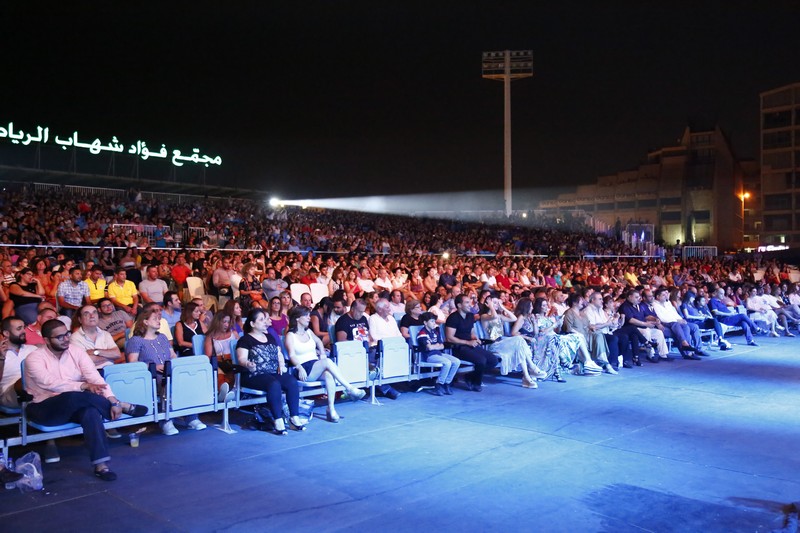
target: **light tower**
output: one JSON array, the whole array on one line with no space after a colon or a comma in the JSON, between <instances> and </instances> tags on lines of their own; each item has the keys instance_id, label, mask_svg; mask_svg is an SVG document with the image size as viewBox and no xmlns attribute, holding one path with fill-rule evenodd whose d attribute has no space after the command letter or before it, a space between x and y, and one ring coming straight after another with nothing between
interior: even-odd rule
<instances>
[{"instance_id":1,"label":"light tower","mask_svg":"<svg viewBox=\"0 0 800 533\"><path fill-rule=\"evenodd\" d=\"M511 94L510 85L512 80L523 78L532 77L532 50L514 51L504 50L506 51L484 52L482 64L482 77L487 79L502 80L504 84L504 200L506 216L510 216L512 211L511 131Z\"/></svg>"}]
</instances>

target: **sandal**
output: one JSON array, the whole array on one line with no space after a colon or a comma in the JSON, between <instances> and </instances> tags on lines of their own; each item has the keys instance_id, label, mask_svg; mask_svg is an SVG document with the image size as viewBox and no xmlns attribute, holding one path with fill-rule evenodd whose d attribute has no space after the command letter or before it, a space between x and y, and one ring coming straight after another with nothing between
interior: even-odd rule
<instances>
[{"instance_id":1,"label":"sandal","mask_svg":"<svg viewBox=\"0 0 800 533\"><path fill-rule=\"evenodd\" d=\"M286 430L285 426L281 429L277 428L277 426L271 431L276 435L280 436L284 436L288 435L288 431Z\"/></svg>"},{"instance_id":2,"label":"sandal","mask_svg":"<svg viewBox=\"0 0 800 533\"><path fill-rule=\"evenodd\" d=\"M329 409L327 410L326 411L326 418L328 422L335 423L339 423L340 419L342 418L338 413L334 416Z\"/></svg>"},{"instance_id":3,"label":"sandal","mask_svg":"<svg viewBox=\"0 0 800 533\"><path fill-rule=\"evenodd\" d=\"M300 431L304 431L308 428L306 424L295 424L290 418L289 425L289 426L292 430L300 432Z\"/></svg>"},{"instance_id":4,"label":"sandal","mask_svg":"<svg viewBox=\"0 0 800 533\"><path fill-rule=\"evenodd\" d=\"M117 478L117 474L112 471L106 467L105 469L99 470L94 470L94 475L98 478L104 481L115 481Z\"/></svg>"}]
</instances>

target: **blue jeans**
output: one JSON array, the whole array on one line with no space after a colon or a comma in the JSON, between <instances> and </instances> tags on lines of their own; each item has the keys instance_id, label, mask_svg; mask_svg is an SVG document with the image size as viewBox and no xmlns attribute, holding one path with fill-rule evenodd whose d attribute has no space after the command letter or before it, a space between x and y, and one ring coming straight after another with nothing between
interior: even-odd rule
<instances>
[{"instance_id":1,"label":"blue jeans","mask_svg":"<svg viewBox=\"0 0 800 533\"><path fill-rule=\"evenodd\" d=\"M84 440L90 452L90 458L93 464L103 463L109 460L107 439L103 423L105 419L111 420L111 404L105 397L89 392L69 391L52 397L38 403L32 403L27 406L27 413L32 421L46 425L60 425L69 422L80 424L83 429Z\"/></svg>"},{"instance_id":2,"label":"blue jeans","mask_svg":"<svg viewBox=\"0 0 800 533\"><path fill-rule=\"evenodd\" d=\"M443 384L450 384L455 377L460 366L461 361L457 358L449 354L443 353L436 353L427 356L427 362L432 363L440 363L443 365L436 383Z\"/></svg>"}]
</instances>

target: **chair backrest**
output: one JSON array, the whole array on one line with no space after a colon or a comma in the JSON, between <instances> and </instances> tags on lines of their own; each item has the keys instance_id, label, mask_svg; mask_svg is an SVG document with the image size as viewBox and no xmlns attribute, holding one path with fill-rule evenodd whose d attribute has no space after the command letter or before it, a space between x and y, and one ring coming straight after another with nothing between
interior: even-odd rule
<instances>
[{"instance_id":1,"label":"chair backrest","mask_svg":"<svg viewBox=\"0 0 800 533\"><path fill-rule=\"evenodd\" d=\"M239 274L232 274L230 277L232 293L233 299L239 298L240 294L239 285L243 277Z\"/></svg>"},{"instance_id":2,"label":"chair backrest","mask_svg":"<svg viewBox=\"0 0 800 533\"><path fill-rule=\"evenodd\" d=\"M367 352L368 346L365 341L341 341L333 344L333 351L337 361L337 365L344 378L351 383L366 383L368 374L368 361Z\"/></svg>"},{"instance_id":3,"label":"chair backrest","mask_svg":"<svg viewBox=\"0 0 800 533\"><path fill-rule=\"evenodd\" d=\"M312 298L312 303L316 304L323 298L329 296L329 292L327 284L315 283L311 283L309 287Z\"/></svg>"},{"instance_id":4,"label":"chair backrest","mask_svg":"<svg viewBox=\"0 0 800 533\"><path fill-rule=\"evenodd\" d=\"M506 336L510 337L513 324L515 323L511 322L508 322L504 321L503 324L503 332L504 336Z\"/></svg>"},{"instance_id":5,"label":"chair backrest","mask_svg":"<svg viewBox=\"0 0 800 533\"><path fill-rule=\"evenodd\" d=\"M205 354L205 350L204 346L206 335L202 334L195 334L192 338L193 355L212 355L210 354Z\"/></svg>"},{"instance_id":6,"label":"chair backrest","mask_svg":"<svg viewBox=\"0 0 800 533\"><path fill-rule=\"evenodd\" d=\"M409 328L409 333L410 337L409 340L412 348L416 349L419 347L418 340L419 331L420 332L424 326L416 325L411 325Z\"/></svg>"},{"instance_id":7,"label":"chair backrest","mask_svg":"<svg viewBox=\"0 0 800 533\"><path fill-rule=\"evenodd\" d=\"M103 370L104 379L119 400L133 404L148 406L147 416L155 418L157 414L156 396L153 376L145 362L132 362L106 366Z\"/></svg>"},{"instance_id":8,"label":"chair backrest","mask_svg":"<svg viewBox=\"0 0 800 533\"><path fill-rule=\"evenodd\" d=\"M194 276L189 276L186 280L187 289L189 294L192 298L202 297L206 294L202 279Z\"/></svg>"},{"instance_id":9,"label":"chair backrest","mask_svg":"<svg viewBox=\"0 0 800 533\"><path fill-rule=\"evenodd\" d=\"M206 406L214 404L214 394L216 383L216 378L208 357L202 355L198 356L190 356L169 360L165 366L169 381L167 394L168 411L176 411Z\"/></svg>"},{"instance_id":10,"label":"chair backrest","mask_svg":"<svg viewBox=\"0 0 800 533\"><path fill-rule=\"evenodd\" d=\"M397 312L393 313L393 315L394 318L397 322L399 327L399 325L401 320L402 320L406 313L404 312Z\"/></svg>"},{"instance_id":11,"label":"chair backrest","mask_svg":"<svg viewBox=\"0 0 800 533\"><path fill-rule=\"evenodd\" d=\"M292 283L290 287L291 296L293 300L299 303L301 298L302 294L307 293L311 293L310 287L308 285L301 283ZM313 294L312 297L313 300Z\"/></svg>"},{"instance_id":12,"label":"chair backrest","mask_svg":"<svg viewBox=\"0 0 800 533\"><path fill-rule=\"evenodd\" d=\"M383 379L408 376L411 369L410 364L410 354L409 347L404 337L388 337L378 341L378 349L381 355L382 361L381 367L382 371L381 374Z\"/></svg>"}]
</instances>

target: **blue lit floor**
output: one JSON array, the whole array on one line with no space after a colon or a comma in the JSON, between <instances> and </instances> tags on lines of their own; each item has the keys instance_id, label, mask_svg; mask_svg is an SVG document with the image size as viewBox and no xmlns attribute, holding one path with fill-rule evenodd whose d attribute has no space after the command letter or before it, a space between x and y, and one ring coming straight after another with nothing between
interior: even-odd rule
<instances>
[{"instance_id":1,"label":"blue lit floor","mask_svg":"<svg viewBox=\"0 0 800 533\"><path fill-rule=\"evenodd\" d=\"M376 406L344 403L339 410L346 417L338 426L317 418L306 432L280 437L248 430L229 436L213 429L166 437L151 428L137 449L112 440L113 468L120 478L111 484L94 479L80 439L60 440L61 463L45 466L45 491L37 493L0 492L0 529L7 531L334 531L339 530L438 531L769 531L783 527L784 505L800 499L800 339L759 339L761 348L744 347L736 336L732 352L714 352L701 362L679 360L622 371L619 376L570 377L567 384L543 383L538 390L522 389L514 379L489 377L481 394L458 389L455 396L439 398L421 392ZM208 424L218 417L203 416Z\"/></svg>"}]
</instances>

